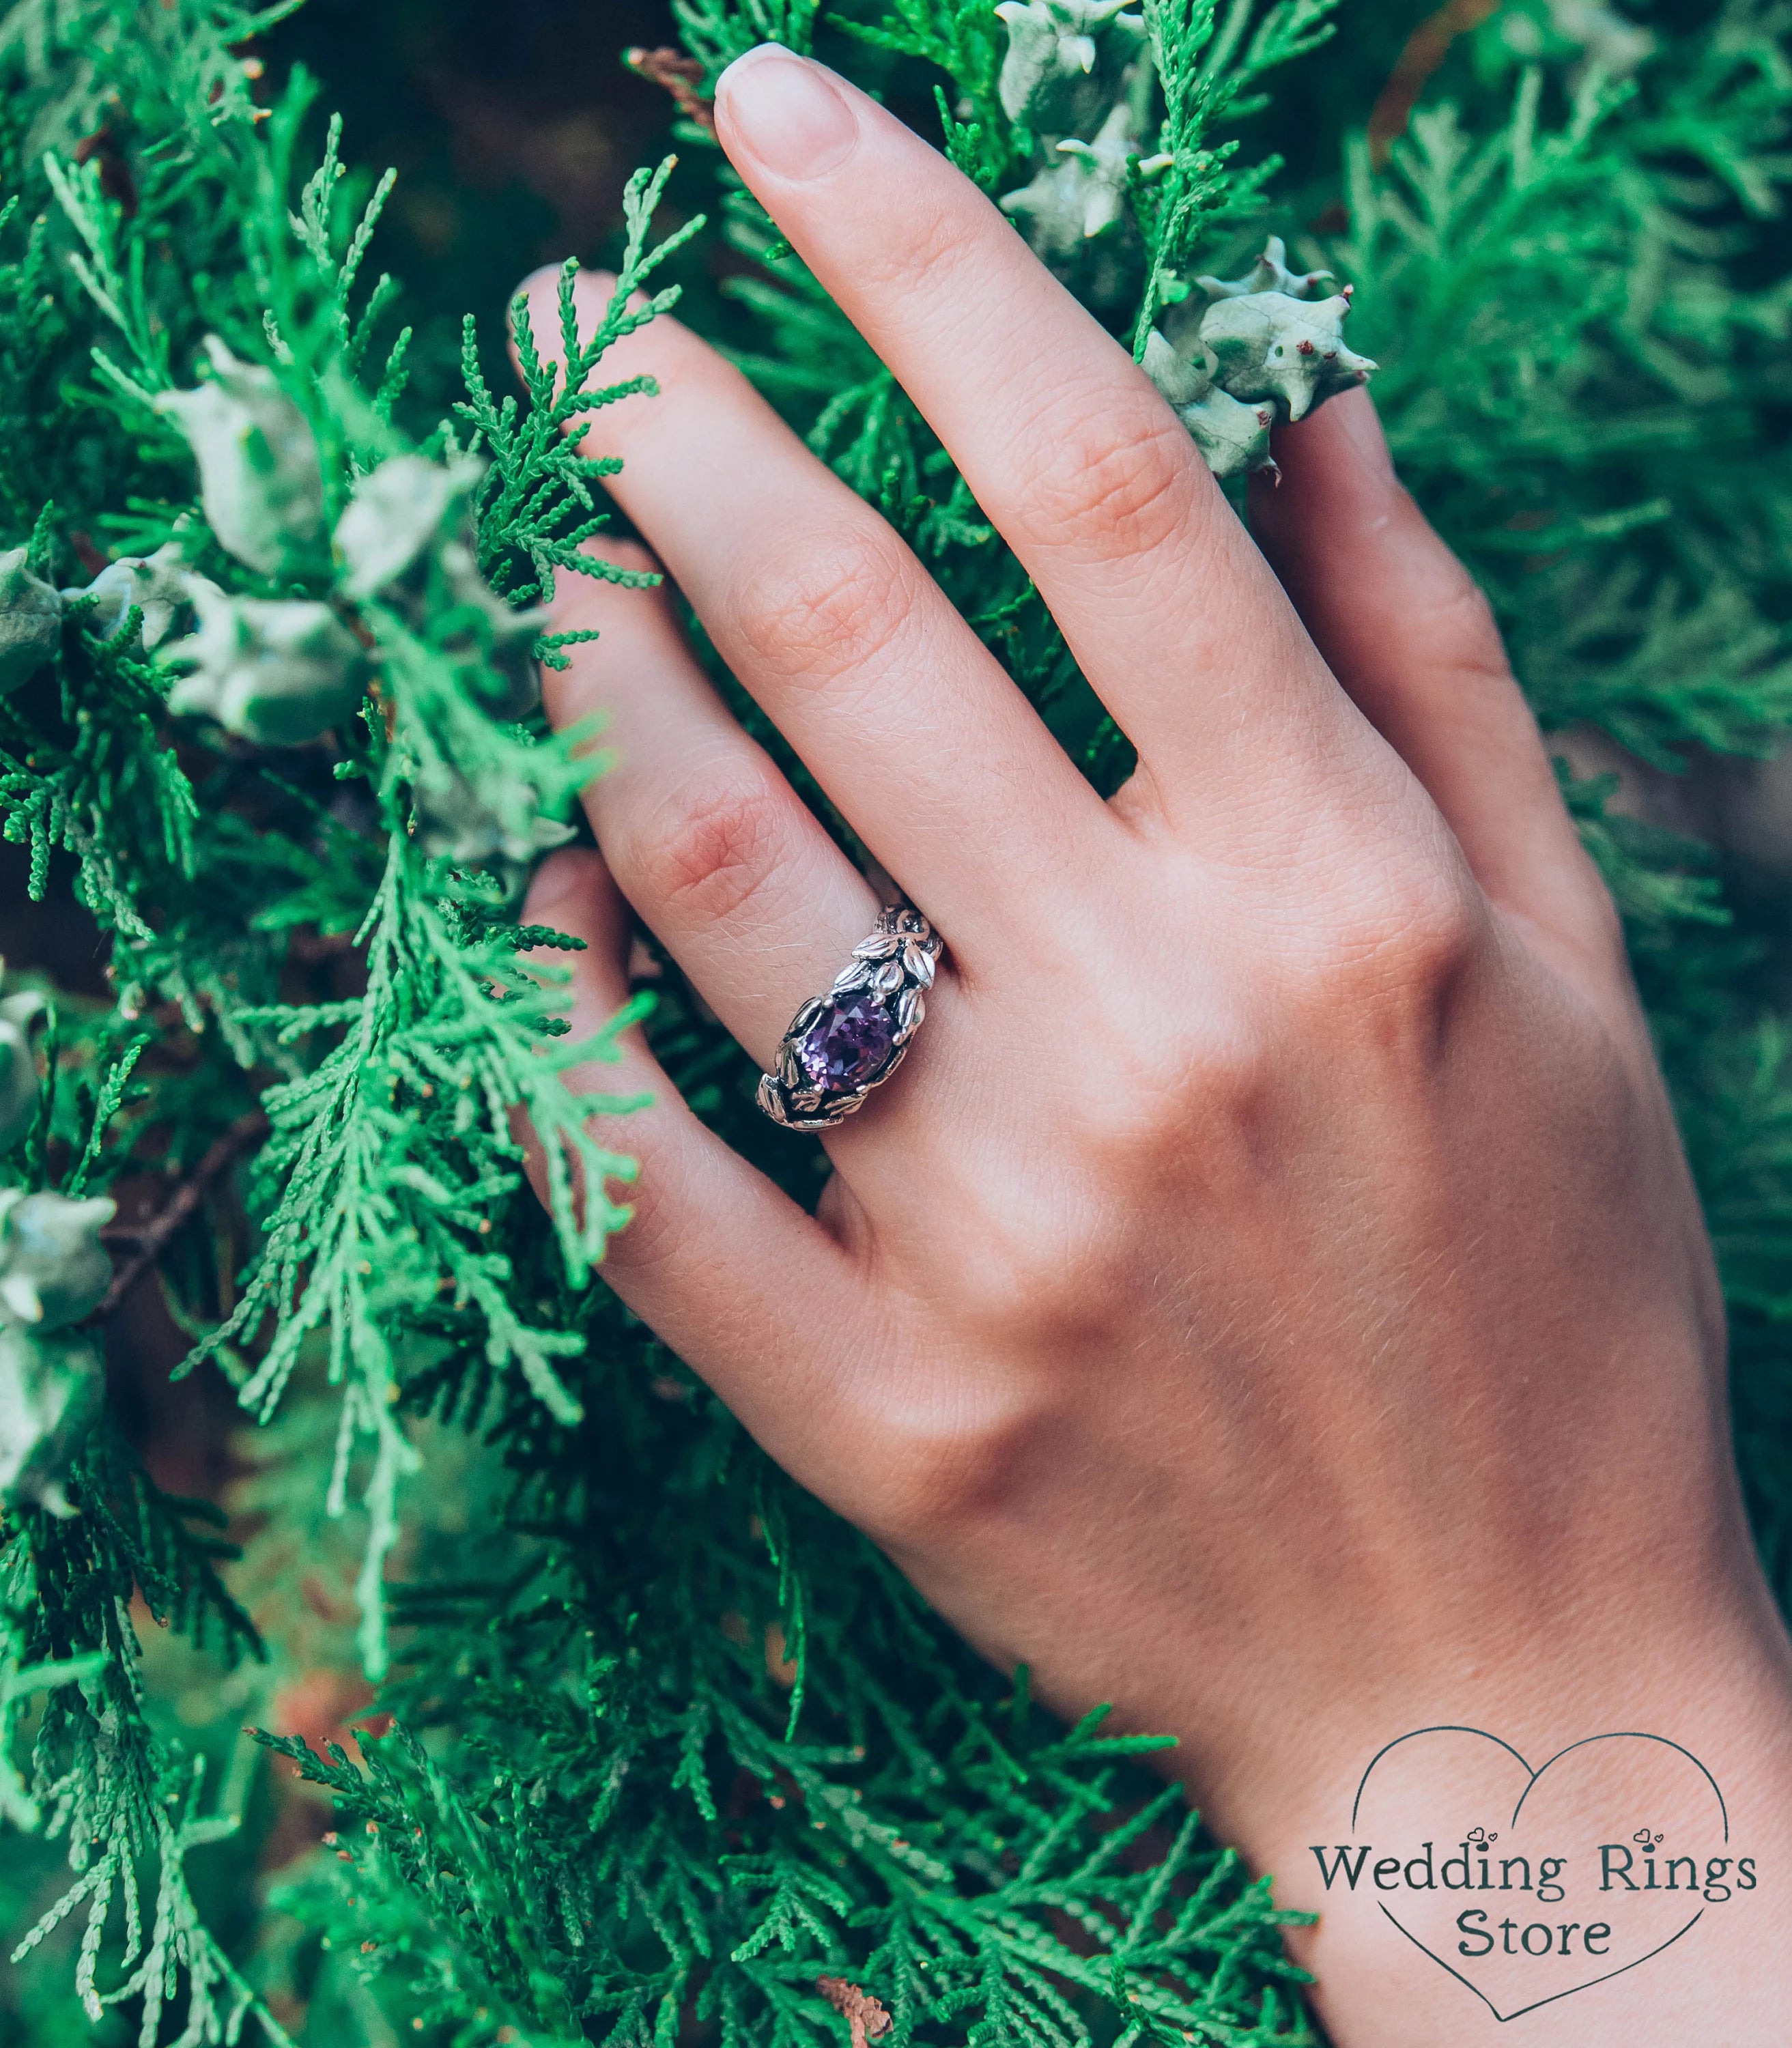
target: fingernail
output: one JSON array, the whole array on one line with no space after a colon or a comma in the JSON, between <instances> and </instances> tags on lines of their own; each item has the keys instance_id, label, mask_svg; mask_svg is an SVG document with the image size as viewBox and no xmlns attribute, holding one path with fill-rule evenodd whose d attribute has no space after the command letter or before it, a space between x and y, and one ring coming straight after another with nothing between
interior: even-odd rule
<instances>
[{"instance_id":1,"label":"fingernail","mask_svg":"<svg viewBox=\"0 0 1792 2048\"><path fill-rule=\"evenodd\" d=\"M727 124L767 169L785 179L801 180L816 178L839 168L850 157L859 139L859 125L854 111L827 70L775 45L762 45L736 61L718 82L717 103Z\"/></svg>"}]
</instances>

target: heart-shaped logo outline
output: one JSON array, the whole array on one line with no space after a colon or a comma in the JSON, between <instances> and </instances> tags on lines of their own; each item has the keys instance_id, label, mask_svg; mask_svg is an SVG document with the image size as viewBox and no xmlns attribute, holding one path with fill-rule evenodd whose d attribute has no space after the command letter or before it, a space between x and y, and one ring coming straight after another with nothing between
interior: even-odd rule
<instances>
[{"instance_id":1,"label":"heart-shaped logo outline","mask_svg":"<svg viewBox=\"0 0 1792 2048\"><path fill-rule=\"evenodd\" d=\"M1480 1737L1504 1750L1527 1774L1527 1782L1513 1810L1508 1829L1515 1827L1533 1788L1553 1765L1578 1750L1605 1741L1638 1740L1660 1744L1686 1758L1705 1777L1716 1799L1722 1821L1722 1840L1728 1844L1730 1833L1727 1805L1720 1788L1708 1767L1691 1751L1668 1738L1643 1731L1611 1731L1572 1743L1534 1770L1512 1745L1484 1729L1460 1724L1439 1724L1409 1732L1385 1745L1370 1761L1360 1782L1352 1809L1351 1829L1354 1837L1363 1794L1373 1772L1384 1758L1404 1743L1433 1733L1464 1733ZM1508 2013L1501 2013L1480 1988L1431 1949L1385 1906L1377 1902L1384 1917L1414 1945L1479 1999L1499 2023L1506 2023L1637 1968L1685 1936L1704 1915L1703 1906L1674 1934L1643 1955L1588 1981L1555 1992Z\"/></svg>"}]
</instances>

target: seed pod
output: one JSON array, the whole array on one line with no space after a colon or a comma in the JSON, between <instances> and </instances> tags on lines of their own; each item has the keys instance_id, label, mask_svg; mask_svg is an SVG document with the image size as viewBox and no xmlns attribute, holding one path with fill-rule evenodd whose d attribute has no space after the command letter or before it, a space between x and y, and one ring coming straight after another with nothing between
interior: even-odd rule
<instances>
[{"instance_id":1,"label":"seed pod","mask_svg":"<svg viewBox=\"0 0 1792 2048\"><path fill-rule=\"evenodd\" d=\"M1061 137L1092 130L1107 115L1122 88L1127 68L1137 58L1146 39L1142 17L1124 11L1130 0L1005 0L995 11L1007 28L1010 42L999 80L999 95L1009 118L1041 135Z\"/></svg>"},{"instance_id":2,"label":"seed pod","mask_svg":"<svg viewBox=\"0 0 1792 2048\"><path fill-rule=\"evenodd\" d=\"M176 715L206 715L238 736L267 747L305 744L352 716L361 700L366 665L361 645L328 604L308 600L261 600L231 597L201 579L192 578L189 585L199 619L195 632L167 650L165 658L192 668L173 685L168 706Z\"/></svg>"},{"instance_id":3,"label":"seed pod","mask_svg":"<svg viewBox=\"0 0 1792 2048\"><path fill-rule=\"evenodd\" d=\"M0 697L20 688L56 654L60 643L64 607L59 592L31 573L27 567L29 549L21 546L0 554Z\"/></svg>"},{"instance_id":4,"label":"seed pod","mask_svg":"<svg viewBox=\"0 0 1792 2048\"><path fill-rule=\"evenodd\" d=\"M1286 244L1280 237L1270 237L1251 272L1243 279L1228 281L1209 276L1201 276L1196 281L1211 299L1217 300L1277 293L1301 301L1313 297L1321 285L1336 285L1336 274L1325 269L1306 273L1296 273L1287 267Z\"/></svg>"},{"instance_id":5,"label":"seed pod","mask_svg":"<svg viewBox=\"0 0 1792 2048\"><path fill-rule=\"evenodd\" d=\"M213 369L211 378L191 391L162 393L157 408L174 415L199 464L204 514L219 543L240 560L267 575L290 564L320 559L325 552L323 479L316 444L304 416L268 369L239 361L220 339L212 336L205 343Z\"/></svg>"},{"instance_id":6,"label":"seed pod","mask_svg":"<svg viewBox=\"0 0 1792 2048\"><path fill-rule=\"evenodd\" d=\"M1235 398L1247 402L1267 400L1278 402L1291 421L1298 421L1326 398L1367 380L1379 366L1349 349L1342 336L1342 323L1350 309L1350 299L1343 294L1320 301L1305 301L1271 291L1217 300L1207 308L1200 323L1200 339L1216 360L1216 382Z\"/></svg>"},{"instance_id":7,"label":"seed pod","mask_svg":"<svg viewBox=\"0 0 1792 2048\"><path fill-rule=\"evenodd\" d=\"M438 557L461 629L448 635L447 643L452 650L476 650L498 673L506 685L506 694L487 705L495 717L510 722L524 718L540 702L540 672L532 654L535 642L550 623L552 614L544 607L519 609L508 603L494 590L479 570L476 554L467 538L456 538L444 543Z\"/></svg>"},{"instance_id":8,"label":"seed pod","mask_svg":"<svg viewBox=\"0 0 1792 2048\"><path fill-rule=\"evenodd\" d=\"M337 523L335 538L346 568L343 587L349 596L360 599L375 595L404 575L439 536L452 507L466 495L483 471L483 464L464 458L445 466L411 454L390 459L357 483L351 503Z\"/></svg>"},{"instance_id":9,"label":"seed pod","mask_svg":"<svg viewBox=\"0 0 1792 2048\"><path fill-rule=\"evenodd\" d=\"M452 655L476 654L498 672L506 687L496 701L485 700L494 716L510 722L526 716L540 701L539 674L531 650L551 618L545 608L518 611L494 592L479 568L468 499L484 466L465 457L444 466L410 456L392 458L362 481L336 529L336 541L347 569L342 588L351 598L366 599L404 581L407 606L421 629L432 626L435 642ZM430 588L422 564L432 559L447 588Z\"/></svg>"},{"instance_id":10,"label":"seed pod","mask_svg":"<svg viewBox=\"0 0 1792 2048\"><path fill-rule=\"evenodd\" d=\"M112 638L122 627L133 605L142 610L142 642L145 650L153 650L167 638L181 608L189 602L188 576L179 545L171 541L148 557L124 557L107 565L87 586L63 590L62 599L71 603L84 597L98 600L86 622L89 630L104 639Z\"/></svg>"},{"instance_id":11,"label":"seed pod","mask_svg":"<svg viewBox=\"0 0 1792 2048\"><path fill-rule=\"evenodd\" d=\"M1086 243L1107 235L1125 223L1128 168L1138 154L1137 119L1129 100L1123 99L1114 106L1092 142L1067 140L1057 144L1057 160L1039 169L1029 186L1007 194L1000 202L1003 210L1022 219L1029 244L1048 263L1061 268L1084 254ZM1169 166L1174 158L1161 154L1139 162L1141 174L1154 176Z\"/></svg>"},{"instance_id":12,"label":"seed pod","mask_svg":"<svg viewBox=\"0 0 1792 2048\"><path fill-rule=\"evenodd\" d=\"M514 806L508 818L467 779L456 774L440 786L421 784L416 795L418 840L426 854L467 866L531 863L537 855L566 843L574 836L572 827L536 813L525 801Z\"/></svg>"},{"instance_id":13,"label":"seed pod","mask_svg":"<svg viewBox=\"0 0 1792 2048\"><path fill-rule=\"evenodd\" d=\"M0 1503L9 1507L40 1507L61 1518L74 1513L64 1488L77 1454L103 1403L104 1373L99 1348L83 1336L44 1334L37 1330L0 1323Z\"/></svg>"},{"instance_id":14,"label":"seed pod","mask_svg":"<svg viewBox=\"0 0 1792 2048\"><path fill-rule=\"evenodd\" d=\"M0 1157L7 1153L25 1137L37 1118L39 1096L38 1077L29 1036L30 1025L45 1007L43 998L30 991L0 1001Z\"/></svg>"},{"instance_id":15,"label":"seed pod","mask_svg":"<svg viewBox=\"0 0 1792 2048\"><path fill-rule=\"evenodd\" d=\"M98 1306L111 1282L112 1264L99 1234L116 1213L116 1204L107 1197L76 1201L48 1191L29 1195L15 1189L0 1190L0 1317L48 1331L77 1322Z\"/></svg>"},{"instance_id":16,"label":"seed pod","mask_svg":"<svg viewBox=\"0 0 1792 2048\"><path fill-rule=\"evenodd\" d=\"M1612 80L1630 77L1660 47L1657 34L1596 0L1519 0L1519 4L1503 7L1482 34L1509 57L1524 64L1568 61L1579 74L1595 68Z\"/></svg>"},{"instance_id":17,"label":"seed pod","mask_svg":"<svg viewBox=\"0 0 1792 2048\"><path fill-rule=\"evenodd\" d=\"M1213 473L1223 479L1275 467L1270 459L1270 432L1275 417L1273 406L1239 401L1214 382L1215 361L1212 352L1197 340L1193 359L1182 358L1161 332L1153 330L1142 366L1174 409Z\"/></svg>"}]
</instances>

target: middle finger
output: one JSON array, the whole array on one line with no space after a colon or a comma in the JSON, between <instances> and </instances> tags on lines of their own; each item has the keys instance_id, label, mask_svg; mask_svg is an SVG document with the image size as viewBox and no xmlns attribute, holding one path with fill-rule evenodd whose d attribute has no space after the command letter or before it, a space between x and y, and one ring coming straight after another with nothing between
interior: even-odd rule
<instances>
[{"instance_id":1,"label":"middle finger","mask_svg":"<svg viewBox=\"0 0 1792 2048\"><path fill-rule=\"evenodd\" d=\"M1122 348L1033 255L1010 223L960 172L884 109L822 67L768 44L725 73L716 101L721 137L737 169L840 308L889 367L951 452L980 505L1033 575L1088 679L1135 744L1170 809L1182 797L1225 831L1237 821L1215 803L1231 786L1255 807L1266 758L1318 778L1379 751L1372 732L1331 678L1267 564L1240 526L1174 413Z\"/></svg>"}]
</instances>

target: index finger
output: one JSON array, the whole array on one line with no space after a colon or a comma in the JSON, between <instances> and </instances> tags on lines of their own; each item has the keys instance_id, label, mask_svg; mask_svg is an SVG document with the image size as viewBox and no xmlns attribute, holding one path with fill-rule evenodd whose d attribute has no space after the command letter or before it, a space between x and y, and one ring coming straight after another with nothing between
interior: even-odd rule
<instances>
[{"instance_id":1,"label":"index finger","mask_svg":"<svg viewBox=\"0 0 1792 2048\"><path fill-rule=\"evenodd\" d=\"M944 158L867 96L820 65L767 45L740 59L722 78L716 103L720 134L736 168L836 302L888 365L952 452L980 505L1034 577L1088 678L1150 765L1196 769L1210 789L1217 754L1242 751L1260 772L1266 725L1297 731L1335 759L1340 742L1370 735L1328 675L1275 578L1236 519L1175 414L1129 355L1034 256L1003 215Z\"/></svg>"}]
</instances>

